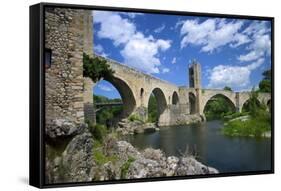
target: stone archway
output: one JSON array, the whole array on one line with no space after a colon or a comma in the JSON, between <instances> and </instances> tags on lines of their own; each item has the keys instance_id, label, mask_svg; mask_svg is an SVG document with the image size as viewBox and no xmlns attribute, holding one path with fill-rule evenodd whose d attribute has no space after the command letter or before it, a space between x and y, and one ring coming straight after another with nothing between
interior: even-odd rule
<instances>
[{"instance_id":1,"label":"stone archway","mask_svg":"<svg viewBox=\"0 0 281 191\"><path fill-rule=\"evenodd\" d=\"M123 110L120 116L118 116L120 119L128 117L129 115L133 113L136 107L136 100L132 90L125 81L119 78L115 77L114 77L110 79L102 79L106 81L107 81L113 85L118 91L121 97L123 104ZM88 120L95 122L95 114L93 100L93 88L96 84L95 82L94 84L90 78L84 78L84 106L84 111L85 119Z\"/></svg>"},{"instance_id":2,"label":"stone archway","mask_svg":"<svg viewBox=\"0 0 281 191\"><path fill-rule=\"evenodd\" d=\"M196 114L197 110L196 109L196 97L194 93L190 92L189 92L188 96L189 100L189 114Z\"/></svg>"},{"instance_id":3,"label":"stone archway","mask_svg":"<svg viewBox=\"0 0 281 191\"><path fill-rule=\"evenodd\" d=\"M144 102L143 104L144 94L144 88L141 88L140 91L140 95L141 107L143 107L143 106Z\"/></svg>"},{"instance_id":4,"label":"stone archway","mask_svg":"<svg viewBox=\"0 0 281 191\"><path fill-rule=\"evenodd\" d=\"M135 98L132 90L125 81L119 78L115 77L111 79L104 79L109 82L117 89L121 96L123 104L123 112L121 117L123 118L127 117L134 112L134 111L136 107L136 100Z\"/></svg>"},{"instance_id":5,"label":"stone archway","mask_svg":"<svg viewBox=\"0 0 281 191\"><path fill-rule=\"evenodd\" d=\"M174 91L172 97L172 105L178 105L179 103L179 97L176 91Z\"/></svg>"},{"instance_id":6,"label":"stone archway","mask_svg":"<svg viewBox=\"0 0 281 191\"><path fill-rule=\"evenodd\" d=\"M249 105L250 98L248 98L248 99L244 101L241 108L241 112L242 112L246 110L247 112L248 103ZM258 107L262 106L261 105L261 101L258 99L255 100Z\"/></svg>"},{"instance_id":7,"label":"stone archway","mask_svg":"<svg viewBox=\"0 0 281 191\"><path fill-rule=\"evenodd\" d=\"M156 122L160 127L162 123L167 123L163 121L166 121L164 116L165 114L166 108L167 110L167 105L168 105L166 100L165 95L161 89L157 87L158 88L154 88L151 92L150 95L154 95L154 96L156 100L157 106L157 120ZM149 106L149 103L146 104Z\"/></svg>"},{"instance_id":8,"label":"stone archway","mask_svg":"<svg viewBox=\"0 0 281 191\"><path fill-rule=\"evenodd\" d=\"M271 112L272 108L272 103L270 98L267 102L267 105L266 103L268 111Z\"/></svg>"},{"instance_id":9,"label":"stone archway","mask_svg":"<svg viewBox=\"0 0 281 191\"><path fill-rule=\"evenodd\" d=\"M218 108L222 109L221 113L225 111L225 110L229 110L233 112L236 112L236 107L235 102L225 95L220 93L213 95L207 99L205 103L202 106L203 112L205 116L206 112L206 111L208 104L212 102L213 101L222 101L223 98L223 102L225 102L226 106L225 104L223 108L220 107ZM219 115L220 115L220 113L216 113Z\"/></svg>"}]
</instances>

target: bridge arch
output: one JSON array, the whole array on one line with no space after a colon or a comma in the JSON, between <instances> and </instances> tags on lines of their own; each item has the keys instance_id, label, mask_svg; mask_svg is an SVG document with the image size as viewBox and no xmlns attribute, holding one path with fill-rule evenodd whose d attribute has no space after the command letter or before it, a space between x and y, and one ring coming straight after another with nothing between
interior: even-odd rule
<instances>
[{"instance_id":1,"label":"bridge arch","mask_svg":"<svg viewBox=\"0 0 281 191\"><path fill-rule=\"evenodd\" d=\"M272 104L271 106L272 102L271 104L271 99L269 99L266 104L269 111L270 113L272 109Z\"/></svg>"},{"instance_id":2,"label":"bridge arch","mask_svg":"<svg viewBox=\"0 0 281 191\"><path fill-rule=\"evenodd\" d=\"M213 95L209 97L207 98L209 99L205 99L204 103L202 105L202 109L203 113L205 113L206 107L209 102L219 97L225 98L224 99L231 107L234 113L236 110L236 104L235 99L230 99L232 98L222 93L217 93Z\"/></svg>"},{"instance_id":3,"label":"bridge arch","mask_svg":"<svg viewBox=\"0 0 281 191\"><path fill-rule=\"evenodd\" d=\"M167 108L167 103L166 98L164 92L159 88L158 87L154 88L151 92L150 95L153 94L156 100L157 106L157 123L158 123L161 117ZM147 103L148 106L150 104L148 103ZM147 101L149 102L149 100Z\"/></svg>"},{"instance_id":4,"label":"bridge arch","mask_svg":"<svg viewBox=\"0 0 281 191\"><path fill-rule=\"evenodd\" d=\"M189 104L189 114L195 114L197 112L196 109L196 102L197 100L195 94L193 92L189 92L188 94Z\"/></svg>"},{"instance_id":5,"label":"bridge arch","mask_svg":"<svg viewBox=\"0 0 281 191\"><path fill-rule=\"evenodd\" d=\"M121 115L116 117L120 119L128 117L129 115L133 113L136 107L136 101L135 96L133 91L127 83L123 79L114 76L113 78L108 79L106 78L101 80L95 83L89 78L84 78L84 108L85 118L87 118L92 121L95 121L95 114L96 113L92 114L90 108L93 108L94 101L93 100L93 93L94 95L93 89L97 84L99 82L102 80L104 80L110 83L116 88L120 95L123 103L123 109Z\"/></svg>"},{"instance_id":6,"label":"bridge arch","mask_svg":"<svg viewBox=\"0 0 281 191\"><path fill-rule=\"evenodd\" d=\"M144 88L141 88L140 91L140 96L141 106L143 106L144 102L143 104L144 96Z\"/></svg>"},{"instance_id":7,"label":"bridge arch","mask_svg":"<svg viewBox=\"0 0 281 191\"><path fill-rule=\"evenodd\" d=\"M237 96L235 92L222 90L215 90L205 89L202 93L202 98L200 104L200 114L204 114L204 110L206 105L209 100L217 96L221 96L221 97L225 98L225 100L233 106L235 107L235 110L237 110L237 103L236 105Z\"/></svg>"},{"instance_id":8,"label":"bridge arch","mask_svg":"<svg viewBox=\"0 0 281 191\"><path fill-rule=\"evenodd\" d=\"M172 97L172 105L178 105L179 103L179 97L177 92L175 91L174 90Z\"/></svg>"},{"instance_id":9,"label":"bridge arch","mask_svg":"<svg viewBox=\"0 0 281 191\"><path fill-rule=\"evenodd\" d=\"M249 104L250 96L248 99L244 100L244 102L240 105L242 105L241 110L241 112L246 109L248 104ZM256 99L257 104L259 107L262 103L260 99Z\"/></svg>"},{"instance_id":10,"label":"bridge arch","mask_svg":"<svg viewBox=\"0 0 281 191\"><path fill-rule=\"evenodd\" d=\"M123 107L122 118L128 117L131 113L132 114L136 107L136 100L133 91L130 87L125 81L120 78L116 77L115 77L108 79L103 79L111 83L118 91L121 97L123 103Z\"/></svg>"}]
</instances>

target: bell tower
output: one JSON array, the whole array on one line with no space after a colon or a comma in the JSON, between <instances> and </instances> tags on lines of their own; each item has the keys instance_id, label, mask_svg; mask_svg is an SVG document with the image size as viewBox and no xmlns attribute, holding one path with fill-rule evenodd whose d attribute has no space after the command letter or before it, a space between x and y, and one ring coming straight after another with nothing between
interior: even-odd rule
<instances>
[{"instance_id":1,"label":"bell tower","mask_svg":"<svg viewBox=\"0 0 281 191\"><path fill-rule=\"evenodd\" d=\"M189 86L190 88L201 89L201 65L195 60L193 60L191 65L189 67Z\"/></svg>"},{"instance_id":2,"label":"bell tower","mask_svg":"<svg viewBox=\"0 0 281 191\"><path fill-rule=\"evenodd\" d=\"M200 114L203 114L199 112L201 111L201 98L202 94L201 85L201 65L195 60L193 60L191 64L190 63L188 71L189 75L189 87L190 89L194 89L194 92L196 97L194 101L195 101L195 113Z\"/></svg>"}]
</instances>

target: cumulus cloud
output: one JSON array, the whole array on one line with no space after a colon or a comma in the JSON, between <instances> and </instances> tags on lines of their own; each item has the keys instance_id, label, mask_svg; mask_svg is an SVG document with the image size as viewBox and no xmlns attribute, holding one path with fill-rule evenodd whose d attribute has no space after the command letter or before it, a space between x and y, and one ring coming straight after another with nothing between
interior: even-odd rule
<instances>
[{"instance_id":1,"label":"cumulus cloud","mask_svg":"<svg viewBox=\"0 0 281 191\"><path fill-rule=\"evenodd\" d=\"M238 32L244 24L242 21L226 21L226 19L208 19L202 22L198 20L192 19L194 20L187 20L181 23L182 27L181 28L181 36L183 37L181 41L181 48L191 45L201 46L201 51L211 53L215 50L226 45L229 45L233 47L236 47L249 42L250 40L246 35Z\"/></svg>"},{"instance_id":2,"label":"cumulus cloud","mask_svg":"<svg viewBox=\"0 0 281 191\"><path fill-rule=\"evenodd\" d=\"M98 44L99 45L94 45L94 49L95 53L96 53L104 57L107 57L109 55L104 52L104 47L103 49L102 45Z\"/></svg>"},{"instance_id":3,"label":"cumulus cloud","mask_svg":"<svg viewBox=\"0 0 281 191\"><path fill-rule=\"evenodd\" d=\"M271 54L271 50L270 27L268 27L268 22L260 21L252 21L248 26L246 21L221 19L208 19L201 22L195 19L190 19L180 23L182 29L180 30L182 38L181 43L181 48L192 45L201 47L202 52L212 53L214 51L226 46L233 48L240 48L241 45L245 45L239 50L243 50L243 54L237 56L237 61L243 62L243 66L239 65L219 65L209 70L209 82L208 87L213 88L222 88L225 86L229 86L239 88L244 87L249 87L250 83L250 77L252 72L263 64L265 60L265 57Z\"/></svg>"},{"instance_id":4,"label":"cumulus cloud","mask_svg":"<svg viewBox=\"0 0 281 191\"><path fill-rule=\"evenodd\" d=\"M137 16L139 16L143 15L143 13L129 12L121 12L119 13L133 19L134 18Z\"/></svg>"},{"instance_id":5,"label":"cumulus cloud","mask_svg":"<svg viewBox=\"0 0 281 191\"><path fill-rule=\"evenodd\" d=\"M114 90L110 87L102 84L98 84L98 88L104 91L109 91L107 92L112 91Z\"/></svg>"},{"instance_id":6,"label":"cumulus cloud","mask_svg":"<svg viewBox=\"0 0 281 191\"><path fill-rule=\"evenodd\" d=\"M159 58L157 57L156 56L160 50L165 50L169 48L170 47L170 43L166 41L160 40L155 40L152 36L148 37L149 38L144 37L142 33L137 33L131 40L127 42L124 48L121 52L121 54L124 58L125 62L131 66L135 67L148 73L159 73L159 67L161 64Z\"/></svg>"},{"instance_id":7,"label":"cumulus cloud","mask_svg":"<svg viewBox=\"0 0 281 191\"><path fill-rule=\"evenodd\" d=\"M112 12L106 11L94 11L94 22L96 23L100 23L100 30L98 30L97 34L99 38L106 38L112 40L113 40L114 45L117 46L123 43L125 43L129 41L131 37L135 34L136 29L135 25L128 20L123 18L118 14Z\"/></svg>"},{"instance_id":8,"label":"cumulus cloud","mask_svg":"<svg viewBox=\"0 0 281 191\"><path fill-rule=\"evenodd\" d=\"M171 64L172 62L172 64L176 64L176 57L173 57Z\"/></svg>"},{"instance_id":9,"label":"cumulus cloud","mask_svg":"<svg viewBox=\"0 0 281 191\"><path fill-rule=\"evenodd\" d=\"M155 33L159 33L163 31L164 30L166 26L163 24L162 25L154 30Z\"/></svg>"},{"instance_id":10,"label":"cumulus cloud","mask_svg":"<svg viewBox=\"0 0 281 191\"><path fill-rule=\"evenodd\" d=\"M100 29L97 33L98 38L104 38L109 39L113 41L114 46L122 48L120 52L123 57L126 64L134 67L148 73L159 73L159 67L161 64L160 60L158 56L161 51L165 51L170 48L172 41L168 40L159 39L155 39L152 35L146 36L141 32L137 31L135 24L129 20L121 17L118 13L106 11L107 12L99 11L94 11L94 22L100 25Z\"/></svg>"},{"instance_id":11,"label":"cumulus cloud","mask_svg":"<svg viewBox=\"0 0 281 191\"><path fill-rule=\"evenodd\" d=\"M170 72L170 69L168 68L163 68L162 71L163 74Z\"/></svg>"},{"instance_id":12,"label":"cumulus cloud","mask_svg":"<svg viewBox=\"0 0 281 191\"><path fill-rule=\"evenodd\" d=\"M271 45L270 30L265 21L255 21L247 27L243 32L243 33L248 35L251 36L251 41L250 45L246 48L250 51L248 53L240 55L238 58L239 61L246 62L253 61L268 55L271 55Z\"/></svg>"},{"instance_id":13,"label":"cumulus cloud","mask_svg":"<svg viewBox=\"0 0 281 191\"><path fill-rule=\"evenodd\" d=\"M209 71L209 82L208 87L211 88L222 88L226 86L228 86L236 88L244 88L250 84L250 78L251 72L260 66L264 63L264 60L265 59L261 58L256 61L251 63L251 64L244 66L237 66L219 65L210 70Z\"/></svg>"}]
</instances>

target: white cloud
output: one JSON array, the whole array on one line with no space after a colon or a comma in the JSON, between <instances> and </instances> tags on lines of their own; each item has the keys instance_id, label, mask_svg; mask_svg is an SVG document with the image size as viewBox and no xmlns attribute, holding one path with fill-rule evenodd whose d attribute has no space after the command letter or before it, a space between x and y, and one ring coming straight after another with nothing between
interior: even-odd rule
<instances>
[{"instance_id":1,"label":"white cloud","mask_svg":"<svg viewBox=\"0 0 281 191\"><path fill-rule=\"evenodd\" d=\"M159 58L157 57L156 56L160 50L165 50L169 48L171 44L167 41L159 40L155 40L152 36L148 37L149 38L144 37L142 33L137 33L125 46L121 53L125 60L125 63L129 64L129 65L137 68L148 73L159 73L159 67L161 64Z\"/></svg>"},{"instance_id":2,"label":"white cloud","mask_svg":"<svg viewBox=\"0 0 281 191\"><path fill-rule=\"evenodd\" d=\"M120 52L124 59L124 61L127 65L132 66L138 69L148 73L159 73L159 67L161 64L159 57L160 51L165 51L170 48L172 41L160 39L155 39L152 35L146 36L141 32L137 31L135 24L127 19L123 18L118 14L113 12L94 11L94 22L100 24L100 29L97 34L99 38L104 38L111 39L114 45L121 48Z\"/></svg>"},{"instance_id":3,"label":"white cloud","mask_svg":"<svg viewBox=\"0 0 281 191\"><path fill-rule=\"evenodd\" d=\"M208 87L213 88L222 88L225 86L235 87L241 89L241 88L249 87L250 83L250 77L252 72L263 64L265 60L265 56L271 54L271 41L269 32L270 32L267 22L255 21L248 26L244 27L245 23L240 20L234 20L228 21L225 19L208 19L202 22L194 19L192 20L187 20L182 23L181 32L182 37L181 46L182 48L189 45L192 45L201 47L201 51L210 53L223 47L224 46L228 46L232 48L237 48L242 45L247 45L242 49L244 53L238 56L237 60L241 62L248 62L241 66L219 65L209 70L209 82Z\"/></svg>"},{"instance_id":4,"label":"white cloud","mask_svg":"<svg viewBox=\"0 0 281 191\"><path fill-rule=\"evenodd\" d=\"M107 11L94 11L94 18L93 18L95 23L99 23L101 24L100 29L97 34L99 38L107 38L113 40L115 46L117 46L121 44L121 43L125 43L129 41L131 37L135 34L136 29L135 25L128 20L129 19L124 19L119 15L115 13Z\"/></svg>"},{"instance_id":5,"label":"white cloud","mask_svg":"<svg viewBox=\"0 0 281 191\"><path fill-rule=\"evenodd\" d=\"M244 62L253 61L263 57L271 54L271 42L270 33L269 35L270 30L269 28L264 21L255 21L246 28L243 32L243 33L248 35L251 36L251 42L249 46L246 48L250 51L248 53L240 55L237 60Z\"/></svg>"},{"instance_id":6,"label":"white cloud","mask_svg":"<svg viewBox=\"0 0 281 191\"><path fill-rule=\"evenodd\" d=\"M140 16L144 14L142 13L128 12L120 12L120 14L127 16L130 18L132 18L132 19L136 17L136 16Z\"/></svg>"},{"instance_id":7,"label":"white cloud","mask_svg":"<svg viewBox=\"0 0 281 191\"><path fill-rule=\"evenodd\" d=\"M107 55L104 51L104 49L99 43L98 45L94 45L94 49L95 53L96 53L104 57L108 57L108 53Z\"/></svg>"},{"instance_id":8,"label":"white cloud","mask_svg":"<svg viewBox=\"0 0 281 191\"><path fill-rule=\"evenodd\" d=\"M164 30L166 26L163 24L162 25L154 30L155 33L159 33L163 31Z\"/></svg>"},{"instance_id":9,"label":"white cloud","mask_svg":"<svg viewBox=\"0 0 281 191\"><path fill-rule=\"evenodd\" d=\"M173 57L172 62L170 63L175 64L176 62L176 57Z\"/></svg>"},{"instance_id":10,"label":"white cloud","mask_svg":"<svg viewBox=\"0 0 281 191\"><path fill-rule=\"evenodd\" d=\"M238 60L247 62L250 61L255 60L262 56L263 56L263 52L253 50L253 51L250 52L246 54L242 55L241 54L238 58Z\"/></svg>"},{"instance_id":11,"label":"white cloud","mask_svg":"<svg viewBox=\"0 0 281 191\"><path fill-rule=\"evenodd\" d=\"M211 88L222 88L226 86L229 86L235 88L244 88L250 84L250 78L251 72L257 68L264 63L264 60L265 59L261 58L256 61L246 66L233 66L219 65L210 70L209 71L209 82L208 87Z\"/></svg>"},{"instance_id":12,"label":"white cloud","mask_svg":"<svg viewBox=\"0 0 281 191\"><path fill-rule=\"evenodd\" d=\"M238 58L238 60L244 62L253 61L263 57L271 54L271 39L269 34L267 34L268 30L266 26L265 27L262 21L261 26L257 25L256 21L255 23L251 25L247 28L245 29L244 33L248 34L252 34L252 42L248 47L249 52L245 54L240 55Z\"/></svg>"},{"instance_id":13,"label":"white cloud","mask_svg":"<svg viewBox=\"0 0 281 191\"><path fill-rule=\"evenodd\" d=\"M99 88L104 91L112 91L114 90L110 87L105 85L99 84L98 83L98 88Z\"/></svg>"},{"instance_id":14,"label":"white cloud","mask_svg":"<svg viewBox=\"0 0 281 191\"><path fill-rule=\"evenodd\" d=\"M168 68L163 68L162 71L163 74L170 72L170 69Z\"/></svg>"},{"instance_id":15,"label":"white cloud","mask_svg":"<svg viewBox=\"0 0 281 191\"><path fill-rule=\"evenodd\" d=\"M199 20L187 20L181 23L182 25L181 30L181 34L183 38L181 42L181 48L185 47L190 44L192 45L201 46L201 51L206 52L210 52L210 53L219 48L226 45L229 45L233 47L237 47L241 45L249 42L248 36L239 32L244 23L241 21L232 21L228 22L224 19L208 19L203 22L199 23Z\"/></svg>"}]
</instances>

